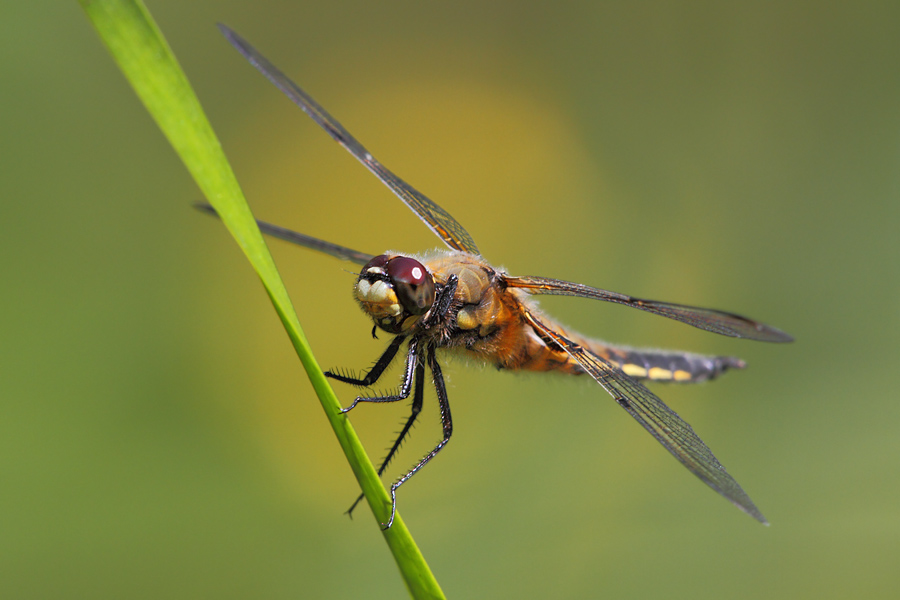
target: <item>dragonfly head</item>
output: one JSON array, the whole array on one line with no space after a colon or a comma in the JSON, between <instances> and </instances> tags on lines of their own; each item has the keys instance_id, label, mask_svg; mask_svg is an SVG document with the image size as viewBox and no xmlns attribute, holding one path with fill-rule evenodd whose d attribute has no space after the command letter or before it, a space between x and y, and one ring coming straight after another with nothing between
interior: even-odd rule
<instances>
[{"instance_id":1,"label":"dragonfly head","mask_svg":"<svg viewBox=\"0 0 900 600\"><path fill-rule=\"evenodd\" d=\"M355 295L363 310L372 317L376 325L389 333L397 334L409 331L432 306L435 298L435 285L432 275L419 261L405 256L384 254L375 257L362 268L355 287Z\"/></svg>"}]
</instances>

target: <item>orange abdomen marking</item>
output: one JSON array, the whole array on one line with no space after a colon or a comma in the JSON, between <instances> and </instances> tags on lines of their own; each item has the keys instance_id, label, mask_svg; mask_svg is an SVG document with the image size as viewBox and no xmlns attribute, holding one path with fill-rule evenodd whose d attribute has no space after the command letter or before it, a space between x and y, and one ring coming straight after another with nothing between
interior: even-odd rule
<instances>
[{"instance_id":1,"label":"orange abdomen marking","mask_svg":"<svg viewBox=\"0 0 900 600\"><path fill-rule=\"evenodd\" d=\"M564 336L615 366L633 378L676 383L695 383L713 379L729 369L742 369L746 364L740 359L724 356L709 356L678 351L642 350L614 346L598 340L593 340L567 331L556 323L551 326ZM578 375L585 373L583 368L559 346L537 334L522 320L522 324L506 334L506 355L516 357L505 364L497 363L504 368L537 371L555 371L567 374ZM517 342L523 350L519 353L512 352L510 346ZM549 324L547 317L542 317L543 322ZM515 333L524 333L516 337Z\"/></svg>"}]
</instances>

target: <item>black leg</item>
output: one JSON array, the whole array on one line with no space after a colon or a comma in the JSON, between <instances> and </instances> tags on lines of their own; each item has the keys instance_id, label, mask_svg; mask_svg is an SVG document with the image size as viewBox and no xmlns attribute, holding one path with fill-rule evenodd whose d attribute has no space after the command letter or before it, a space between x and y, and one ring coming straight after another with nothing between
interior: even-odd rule
<instances>
[{"instance_id":1,"label":"black leg","mask_svg":"<svg viewBox=\"0 0 900 600\"><path fill-rule=\"evenodd\" d=\"M434 457L448 442L452 434L452 419L445 385L441 370L435 356L435 348L431 346L426 349L426 359L432 372L435 388L440 410L443 432L443 438L432 451L426 455L411 469L391 486L390 493L392 505L390 517L387 523L382 525L384 530L390 528L393 522L396 511L396 490L409 479Z\"/></svg>"},{"instance_id":2,"label":"black leg","mask_svg":"<svg viewBox=\"0 0 900 600\"><path fill-rule=\"evenodd\" d=\"M449 309L458 286L458 277L452 274L448 279L447 283L440 289L435 300L431 310L423 321L423 327L427 329L440 322L446 314Z\"/></svg>"},{"instance_id":3,"label":"black leg","mask_svg":"<svg viewBox=\"0 0 900 600\"><path fill-rule=\"evenodd\" d=\"M397 353L405 337L397 335L385 351L362 379L353 378L330 371L324 372L325 376L342 382L361 387L368 387L374 384L393 360Z\"/></svg>"},{"instance_id":4,"label":"black leg","mask_svg":"<svg viewBox=\"0 0 900 600\"><path fill-rule=\"evenodd\" d=\"M354 408L359 402L373 402L377 403L388 402L394 402L408 398L410 394L412 387L416 365L418 362L418 342L416 338L412 338L409 343L409 347L404 378L400 388L397 394L381 396L364 397L359 396L354 400L350 406L341 410L342 414L348 412ZM383 372L385 367L380 365L387 354L396 355L395 343L393 341L391 345L370 373L379 368L379 372L375 380Z\"/></svg>"},{"instance_id":5,"label":"black leg","mask_svg":"<svg viewBox=\"0 0 900 600\"><path fill-rule=\"evenodd\" d=\"M424 386L424 363L420 358L417 362L415 369L415 389L411 409L411 413L399 435L379 467L377 473L381 476L406 437L420 412L423 404ZM347 512L347 514L352 516L352 512L365 496L361 494L354 502Z\"/></svg>"}]
</instances>

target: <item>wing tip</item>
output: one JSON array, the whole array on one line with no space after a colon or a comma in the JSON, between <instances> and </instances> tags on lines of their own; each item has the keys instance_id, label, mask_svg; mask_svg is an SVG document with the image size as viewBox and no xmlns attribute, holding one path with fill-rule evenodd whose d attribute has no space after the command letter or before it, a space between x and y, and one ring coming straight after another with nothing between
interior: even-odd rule
<instances>
[{"instance_id":1,"label":"wing tip","mask_svg":"<svg viewBox=\"0 0 900 600\"><path fill-rule=\"evenodd\" d=\"M770 522L766 518L754 505L747 507L738 505L738 507L744 512L766 527L770 526Z\"/></svg>"},{"instance_id":2,"label":"wing tip","mask_svg":"<svg viewBox=\"0 0 900 600\"><path fill-rule=\"evenodd\" d=\"M191 205L197 210L214 216L218 216L218 212L210 204L203 202L196 202Z\"/></svg>"},{"instance_id":3,"label":"wing tip","mask_svg":"<svg viewBox=\"0 0 900 600\"><path fill-rule=\"evenodd\" d=\"M763 525L769 527L770 523L754 504L747 498L745 502L732 501L735 506Z\"/></svg>"},{"instance_id":4,"label":"wing tip","mask_svg":"<svg viewBox=\"0 0 900 600\"><path fill-rule=\"evenodd\" d=\"M795 338L789 334L774 327L759 323L757 323L755 329L759 335L758 340L777 343L789 343L795 341Z\"/></svg>"}]
</instances>

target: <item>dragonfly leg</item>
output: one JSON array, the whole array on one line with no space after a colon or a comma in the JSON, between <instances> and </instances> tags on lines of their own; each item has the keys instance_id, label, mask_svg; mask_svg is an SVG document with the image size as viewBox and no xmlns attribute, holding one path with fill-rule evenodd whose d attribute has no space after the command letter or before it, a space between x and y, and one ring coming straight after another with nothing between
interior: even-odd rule
<instances>
[{"instance_id":1,"label":"dragonfly leg","mask_svg":"<svg viewBox=\"0 0 900 600\"><path fill-rule=\"evenodd\" d=\"M385 351L362 379L347 376L330 370L325 372L325 376L349 384L360 387L369 387L375 383L394 359L405 337L398 335L392 341Z\"/></svg>"},{"instance_id":2,"label":"dragonfly leg","mask_svg":"<svg viewBox=\"0 0 900 600\"><path fill-rule=\"evenodd\" d=\"M428 314L424 318L422 324L426 330L441 322L449 310L458 286L458 277L452 274L438 292L432 307Z\"/></svg>"},{"instance_id":3,"label":"dragonfly leg","mask_svg":"<svg viewBox=\"0 0 900 600\"><path fill-rule=\"evenodd\" d=\"M353 409L359 402L373 402L377 403L398 401L408 398L411 393L415 369L418 360L418 341L414 338L410 340L404 378L397 394L365 397L357 396L350 406L341 410L342 413L346 413ZM370 385L379 377L396 353L400 343L395 340L369 373L379 370L372 382L368 382L368 376L361 380L354 380L362 382L357 384L352 381L346 382L356 385ZM345 380L341 378L332 377L341 381ZM386 362L384 357L389 357ZM385 362L384 367L380 364Z\"/></svg>"},{"instance_id":4,"label":"dragonfly leg","mask_svg":"<svg viewBox=\"0 0 900 600\"><path fill-rule=\"evenodd\" d=\"M381 476L411 429L419 414L423 404L424 382L424 363L418 359L415 369L415 388L411 410L411 414L405 423L396 440L381 463L377 471L379 477ZM348 510L346 513L352 517L352 512L364 497L361 493Z\"/></svg>"},{"instance_id":5,"label":"dragonfly leg","mask_svg":"<svg viewBox=\"0 0 900 600\"><path fill-rule=\"evenodd\" d=\"M432 451L427 454L411 469L390 487L391 505L391 513L388 522L381 526L386 530L392 526L396 512L396 490L429 462L448 442L452 434L452 420L446 388L440 367L435 356L435 349L432 345L426 351L426 359L431 370L440 410L443 433L443 438Z\"/></svg>"}]
</instances>

